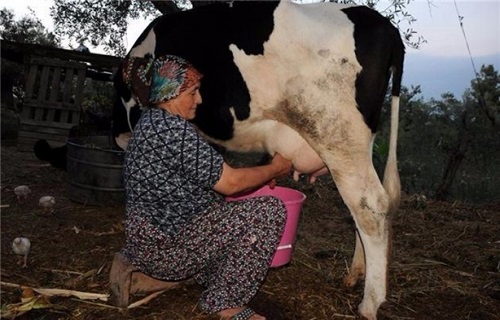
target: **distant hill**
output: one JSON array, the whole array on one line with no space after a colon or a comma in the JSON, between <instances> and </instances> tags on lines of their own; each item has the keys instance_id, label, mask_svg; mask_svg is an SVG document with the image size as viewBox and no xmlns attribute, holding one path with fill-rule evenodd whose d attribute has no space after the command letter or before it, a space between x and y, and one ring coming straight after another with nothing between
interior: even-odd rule
<instances>
[{"instance_id":1,"label":"distant hill","mask_svg":"<svg viewBox=\"0 0 500 320\"><path fill-rule=\"evenodd\" d=\"M441 95L446 92L450 92L454 94L456 98L460 99L465 90L470 88L471 80L475 77L470 58L468 57L444 57L428 56L420 54L409 53L406 56L404 73L403 78L403 85L409 88L412 85L420 85L422 90L421 96L426 100L431 98L440 99ZM500 54L473 58L478 73L483 65L494 64L495 70L500 71Z\"/></svg>"}]
</instances>

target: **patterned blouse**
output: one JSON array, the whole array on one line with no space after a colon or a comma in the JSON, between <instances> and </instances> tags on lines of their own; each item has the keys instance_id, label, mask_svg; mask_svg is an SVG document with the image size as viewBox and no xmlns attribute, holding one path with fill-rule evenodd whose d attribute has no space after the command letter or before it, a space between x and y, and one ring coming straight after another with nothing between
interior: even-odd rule
<instances>
[{"instance_id":1,"label":"patterned blouse","mask_svg":"<svg viewBox=\"0 0 500 320\"><path fill-rule=\"evenodd\" d=\"M223 157L201 138L193 125L181 117L172 114L160 108L151 108L143 112L140 119L135 128L126 153L124 167L124 179L127 203L127 214L139 214L151 220L153 224L159 226L165 233L173 235L177 233L182 225L190 221L194 216L207 210L212 204L223 201L223 197L212 189L219 179L222 173Z\"/></svg>"}]
</instances>

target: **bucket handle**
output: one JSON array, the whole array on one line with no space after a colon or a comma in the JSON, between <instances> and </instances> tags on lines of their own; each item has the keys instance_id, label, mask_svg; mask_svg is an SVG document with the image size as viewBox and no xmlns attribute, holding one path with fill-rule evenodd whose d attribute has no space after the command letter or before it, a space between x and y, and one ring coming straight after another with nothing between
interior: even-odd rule
<instances>
[{"instance_id":1,"label":"bucket handle","mask_svg":"<svg viewBox=\"0 0 500 320\"><path fill-rule=\"evenodd\" d=\"M288 244L279 246L278 247L276 250L280 250L291 249L293 247L292 244Z\"/></svg>"}]
</instances>

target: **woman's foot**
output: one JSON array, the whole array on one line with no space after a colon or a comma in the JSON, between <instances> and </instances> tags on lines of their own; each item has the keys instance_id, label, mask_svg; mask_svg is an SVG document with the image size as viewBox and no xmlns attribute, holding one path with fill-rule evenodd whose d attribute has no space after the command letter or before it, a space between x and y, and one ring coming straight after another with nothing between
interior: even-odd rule
<instances>
[{"instance_id":1,"label":"woman's foot","mask_svg":"<svg viewBox=\"0 0 500 320\"><path fill-rule=\"evenodd\" d=\"M265 320L266 318L256 313L251 309L247 307L240 307L238 308L232 308L223 310L218 313L219 316L224 320Z\"/></svg>"}]
</instances>

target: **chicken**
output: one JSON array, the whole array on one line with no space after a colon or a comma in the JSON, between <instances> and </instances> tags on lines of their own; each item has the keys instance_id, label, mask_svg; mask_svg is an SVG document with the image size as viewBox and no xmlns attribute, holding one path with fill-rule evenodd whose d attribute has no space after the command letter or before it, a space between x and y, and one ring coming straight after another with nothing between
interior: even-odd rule
<instances>
[{"instance_id":1,"label":"chicken","mask_svg":"<svg viewBox=\"0 0 500 320\"><path fill-rule=\"evenodd\" d=\"M39 206L43 207L44 213L52 213L53 211L53 206L56 202L54 197L52 196L44 196L39 199Z\"/></svg>"},{"instance_id":2,"label":"chicken","mask_svg":"<svg viewBox=\"0 0 500 320\"><path fill-rule=\"evenodd\" d=\"M24 185L21 185L14 188L14 193L16 194L18 203L22 203L23 201L23 200L27 199L28 196L31 192L30 188L28 186Z\"/></svg>"},{"instance_id":3,"label":"chicken","mask_svg":"<svg viewBox=\"0 0 500 320\"><path fill-rule=\"evenodd\" d=\"M14 253L19 256L18 263L20 265L22 264L23 269L27 267L27 258L31 248L31 243L29 239L25 237L19 237L15 238L12 244L12 248ZM24 264L23 262L24 259Z\"/></svg>"}]
</instances>

